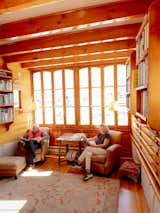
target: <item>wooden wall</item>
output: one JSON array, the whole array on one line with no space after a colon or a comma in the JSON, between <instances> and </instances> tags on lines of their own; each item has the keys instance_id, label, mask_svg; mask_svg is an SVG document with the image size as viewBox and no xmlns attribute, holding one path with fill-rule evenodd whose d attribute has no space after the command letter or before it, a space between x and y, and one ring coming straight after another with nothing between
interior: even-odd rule
<instances>
[{"instance_id":1,"label":"wooden wall","mask_svg":"<svg viewBox=\"0 0 160 213\"><path fill-rule=\"evenodd\" d=\"M148 122L151 128L155 129L159 131L160 129L160 79L160 18L159 14L160 10L160 1L158 0L157 0L153 2L149 8L149 53L148 57L149 65L149 80L148 87L149 91L148 96Z\"/></svg>"},{"instance_id":2,"label":"wooden wall","mask_svg":"<svg viewBox=\"0 0 160 213\"><path fill-rule=\"evenodd\" d=\"M22 107L25 112L24 113L22 112L18 109L14 109L15 116L13 125L12 123L8 131L7 131L4 125L0 125L0 144L2 144L17 140L25 131L28 127L28 122L30 118L31 120L32 113L28 113L27 111L28 107L31 102L31 94L30 77L30 73L27 69L23 69L16 63L11 63L13 64L8 64L8 67L13 73L14 78L17 78L17 73L20 72L20 79L15 83L17 84L16 87L19 87L21 90L21 95Z\"/></svg>"}]
</instances>

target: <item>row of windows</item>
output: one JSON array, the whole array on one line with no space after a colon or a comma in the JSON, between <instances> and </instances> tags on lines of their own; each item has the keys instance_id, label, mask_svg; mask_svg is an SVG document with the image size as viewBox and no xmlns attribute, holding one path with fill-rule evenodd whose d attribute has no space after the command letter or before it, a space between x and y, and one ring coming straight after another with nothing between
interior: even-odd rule
<instances>
[{"instance_id":1,"label":"row of windows","mask_svg":"<svg viewBox=\"0 0 160 213\"><path fill-rule=\"evenodd\" d=\"M119 65L112 65L104 67L90 67L82 68L78 70L68 69L53 71L49 71L37 72L33 73L33 85L34 101L37 107L35 114L35 122L42 124L54 124L58 125L62 124L69 125L96 125L101 123L105 123L108 125L128 125L128 114L126 110L126 69L125 65ZM114 101L117 101L118 105L118 111L114 111L111 107Z\"/></svg>"}]
</instances>

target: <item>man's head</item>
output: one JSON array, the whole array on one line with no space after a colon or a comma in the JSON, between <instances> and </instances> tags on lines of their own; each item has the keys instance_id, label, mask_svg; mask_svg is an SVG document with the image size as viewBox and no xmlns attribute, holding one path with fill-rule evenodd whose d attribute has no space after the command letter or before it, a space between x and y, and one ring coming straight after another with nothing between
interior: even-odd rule
<instances>
[{"instance_id":1,"label":"man's head","mask_svg":"<svg viewBox=\"0 0 160 213\"><path fill-rule=\"evenodd\" d=\"M39 125L38 124L34 124L33 127L33 132L37 132L39 129Z\"/></svg>"},{"instance_id":2,"label":"man's head","mask_svg":"<svg viewBox=\"0 0 160 213\"><path fill-rule=\"evenodd\" d=\"M102 123L99 127L99 129L100 133L104 134L110 131L109 130L109 129L107 125L103 124Z\"/></svg>"}]
</instances>

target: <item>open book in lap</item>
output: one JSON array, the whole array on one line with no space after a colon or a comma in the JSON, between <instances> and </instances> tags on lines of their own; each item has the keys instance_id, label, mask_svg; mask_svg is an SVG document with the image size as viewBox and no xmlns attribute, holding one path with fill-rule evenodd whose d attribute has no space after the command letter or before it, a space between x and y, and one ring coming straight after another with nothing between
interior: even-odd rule
<instances>
[{"instance_id":1,"label":"open book in lap","mask_svg":"<svg viewBox=\"0 0 160 213\"><path fill-rule=\"evenodd\" d=\"M31 140L33 141L37 141L37 139L35 138L29 139L22 137L19 139L25 142L27 142Z\"/></svg>"},{"instance_id":2,"label":"open book in lap","mask_svg":"<svg viewBox=\"0 0 160 213\"><path fill-rule=\"evenodd\" d=\"M83 142L87 145L95 145L96 144L94 140L88 140L87 138L83 138Z\"/></svg>"},{"instance_id":3,"label":"open book in lap","mask_svg":"<svg viewBox=\"0 0 160 213\"><path fill-rule=\"evenodd\" d=\"M88 145L96 145L96 144L94 140L90 140L89 142L88 140Z\"/></svg>"}]
</instances>

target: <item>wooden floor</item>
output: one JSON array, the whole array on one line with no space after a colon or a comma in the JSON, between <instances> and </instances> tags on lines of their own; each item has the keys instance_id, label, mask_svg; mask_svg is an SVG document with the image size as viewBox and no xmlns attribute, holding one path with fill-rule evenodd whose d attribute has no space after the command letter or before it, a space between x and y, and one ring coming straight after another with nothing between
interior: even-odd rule
<instances>
[{"instance_id":1,"label":"wooden floor","mask_svg":"<svg viewBox=\"0 0 160 213\"><path fill-rule=\"evenodd\" d=\"M147 204L146 200L144 196L143 190L140 184L137 184L132 181L125 179L124 179L120 181L120 189L119 198L118 213L148 213L150 212L148 207ZM56 156L52 156L52 157L47 158L45 162L42 165L41 163L36 165L36 168L38 168L46 170L51 170L65 172L78 173L83 174L83 171L79 169L72 168L69 166L68 166L66 162L62 162L60 168L58 165L58 159ZM118 178L116 173L115 172L112 176L112 178Z\"/></svg>"}]
</instances>

